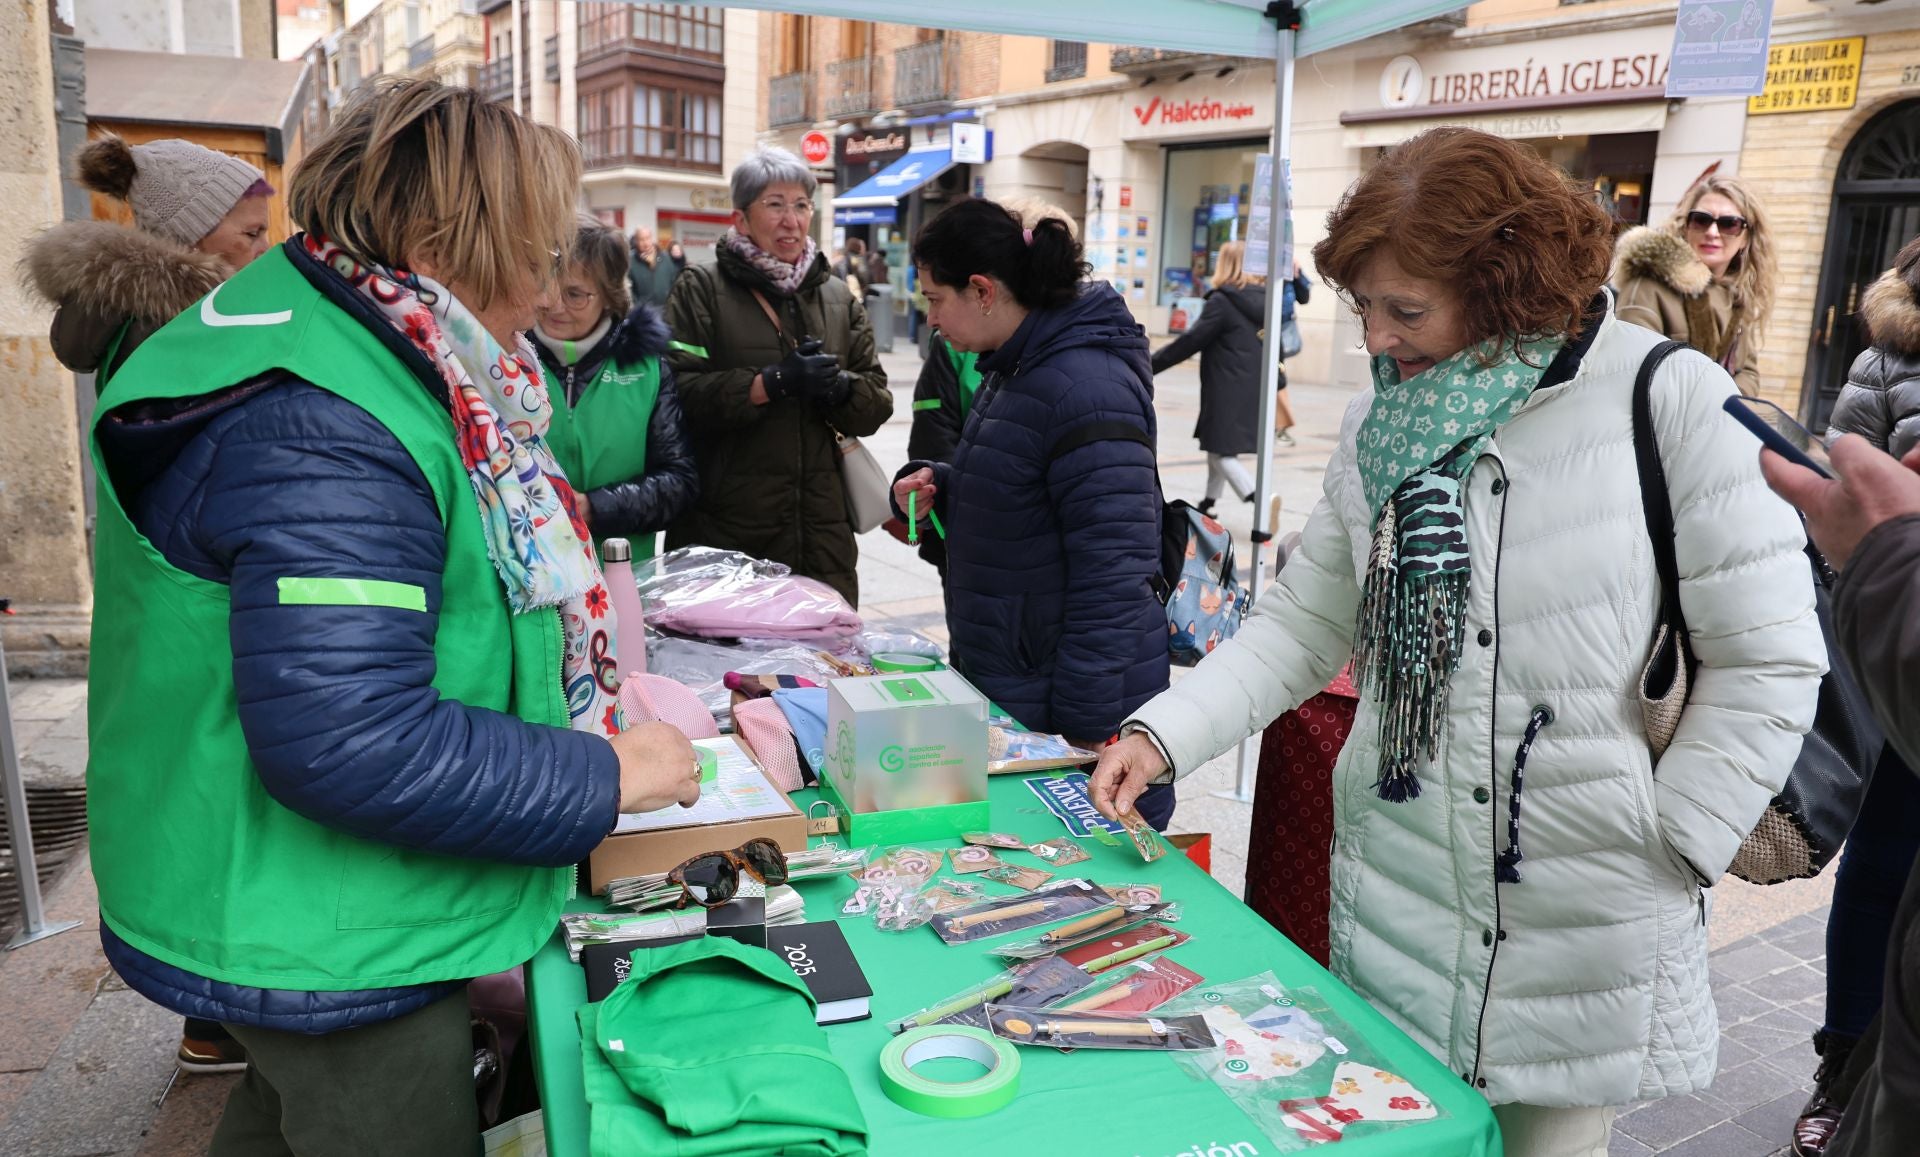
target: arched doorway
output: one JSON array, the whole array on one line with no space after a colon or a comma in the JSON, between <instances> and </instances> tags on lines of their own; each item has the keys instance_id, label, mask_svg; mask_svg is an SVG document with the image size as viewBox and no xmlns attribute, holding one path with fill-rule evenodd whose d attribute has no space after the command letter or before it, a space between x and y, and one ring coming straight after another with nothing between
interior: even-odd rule
<instances>
[{"instance_id":1,"label":"arched doorway","mask_svg":"<svg viewBox=\"0 0 1920 1157\"><path fill-rule=\"evenodd\" d=\"M1057 140L1040 143L1020 153L1021 170L1020 178L1025 187L1019 192L1058 206L1073 218L1076 229L1084 238L1089 158L1087 147L1077 143Z\"/></svg>"},{"instance_id":2,"label":"arched doorway","mask_svg":"<svg viewBox=\"0 0 1920 1157\"><path fill-rule=\"evenodd\" d=\"M1814 428L1823 430L1853 360L1869 341L1858 312L1861 297L1874 279L1891 266L1899 248L1920 232L1920 99L1894 105L1868 120L1849 145L1836 174L1833 205L1803 386L1802 411Z\"/></svg>"}]
</instances>

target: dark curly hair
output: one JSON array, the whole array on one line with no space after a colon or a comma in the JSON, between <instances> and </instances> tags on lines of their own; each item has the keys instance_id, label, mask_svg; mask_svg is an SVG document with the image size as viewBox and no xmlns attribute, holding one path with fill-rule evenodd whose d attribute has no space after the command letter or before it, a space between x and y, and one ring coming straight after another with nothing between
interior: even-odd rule
<instances>
[{"instance_id":1,"label":"dark curly hair","mask_svg":"<svg viewBox=\"0 0 1920 1157\"><path fill-rule=\"evenodd\" d=\"M1424 132L1387 152L1343 197L1328 219L1327 237L1312 249L1318 271L1343 296L1375 248L1388 248L1408 275L1451 285L1465 306L1470 345L1500 337L1502 351L1521 341L1580 333L1587 308L1606 280L1613 251L1613 222L1588 191L1532 149L1477 130L1445 126Z\"/></svg>"}]
</instances>

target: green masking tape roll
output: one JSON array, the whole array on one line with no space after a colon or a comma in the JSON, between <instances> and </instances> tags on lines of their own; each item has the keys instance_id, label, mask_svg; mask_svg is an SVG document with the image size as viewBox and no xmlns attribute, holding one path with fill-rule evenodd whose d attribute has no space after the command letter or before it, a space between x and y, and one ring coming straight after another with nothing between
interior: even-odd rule
<instances>
[{"instance_id":1,"label":"green masking tape roll","mask_svg":"<svg viewBox=\"0 0 1920 1157\"><path fill-rule=\"evenodd\" d=\"M871 656L871 663L876 672L887 673L919 673L939 670L942 665L939 660L925 656L908 653L876 653Z\"/></svg>"},{"instance_id":2,"label":"green masking tape roll","mask_svg":"<svg viewBox=\"0 0 1920 1157\"><path fill-rule=\"evenodd\" d=\"M1020 1058L1014 1046L984 1030L966 1026L943 1025L917 1028L895 1037L881 1053L881 1080L886 1096L903 1107L930 1117L966 1118L988 1114L1004 1107L1017 1095ZM979 1078L959 1083L931 1080L912 1071L913 1065L940 1058L958 1058L975 1061L989 1070Z\"/></svg>"}]
</instances>

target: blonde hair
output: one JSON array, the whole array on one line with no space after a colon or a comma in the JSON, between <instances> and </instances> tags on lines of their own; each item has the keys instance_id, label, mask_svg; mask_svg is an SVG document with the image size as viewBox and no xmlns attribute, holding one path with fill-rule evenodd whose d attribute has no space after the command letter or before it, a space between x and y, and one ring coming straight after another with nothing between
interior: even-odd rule
<instances>
[{"instance_id":1,"label":"blonde hair","mask_svg":"<svg viewBox=\"0 0 1920 1157\"><path fill-rule=\"evenodd\" d=\"M1251 285L1265 285L1267 279L1246 273L1244 262L1245 242L1236 240L1224 243L1216 256L1213 272L1213 285L1214 289L1235 288L1244 288Z\"/></svg>"},{"instance_id":2,"label":"blonde hair","mask_svg":"<svg viewBox=\"0 0 1920 1157\"><path fill-rule=\"evenodd\" d=\"M1714 174L1703 178L1684 193L1666 230L1683 241L1687 240L1687 217L1707 194L1718 194L1730 200L1748 223L1745 233L1745 243L1729 264L1727 271L1736 301L1743 303L1747 326L1757 340L1764 330L1773 305L1775 262L1765 210L1750 189L1736 177Z\"/></svg>"},{"instance_id":3,"label":"blonde hair","mask_svg":"<svg viewBox=\"0 0 1920 1157\"><path fill-rule=\"evenodd\" d=\"M550 278L558 256L571 251L575 233L575 203L583 169L574 141L559 130L527 120L469 88L413 78L379 84L347 106L331 131L308 152L293 174L288 189L289 215L305 230L324 235L356 258L393 267L404 265L411 255L432 254L437 281L460 284L477 299L465 304L482 309L523 282L531 270Z\"/></svg>"}]
</instances>

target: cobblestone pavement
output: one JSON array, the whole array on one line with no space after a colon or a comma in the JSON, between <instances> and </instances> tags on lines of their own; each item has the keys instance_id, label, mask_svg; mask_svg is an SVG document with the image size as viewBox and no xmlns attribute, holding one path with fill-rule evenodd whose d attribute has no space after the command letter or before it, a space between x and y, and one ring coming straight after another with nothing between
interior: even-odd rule
<instances>
[{"instance_id":1,"label":"cobblestone pavement","mask_svg":"<svg viewBox=\"0 0 1920 1157\"><path fill-rule=\"evenodd\" d=\"M180 1020L127 990L109 971L99 949L94 884L83 856L75 859L48 894L51 917L83 919L84 927L0 956L0 1154L42 1157L153 1157L202 1153L234 1076L182 1077L171 1086ZM1809 1039L1821 1012L1828 877L1762 890L1725 879L1714 889L1712 978L1723 1027L1720 1076L1708 1092L1623 1111L1611 1152L1619 1157L1762 1157L1783 1152L1791 1121L1804 1100L1814 1061ZM84 769L86 692L83 681L21 681L12 690L22 757L40 775L76 781ZM915 629L945 642L944 613L935 575L909 548L877 533L862 539L863 613L875 624ZM1348 392L1298 383L1292 389L1298 447L1281 451L1274 465L1283 530L1300 528L1319 493L1320 478ZM1212 832L1214 875L1233 891L1243 886L1249 808L1231 798L1237 765L1231 753L1183 781L1175 830ZM1205 462L1188 437L1197 408L1197 376L1190 364L1160 376L1158 388L1162 475L1170 496L1200 496ZM885 361L896 388L896 419L868 442L884 465L903 461L916 356L905 344ZM1223 512L1243 545L1251 522L1251 507L1232 503Z\"/></svg>"}]
</instances>

